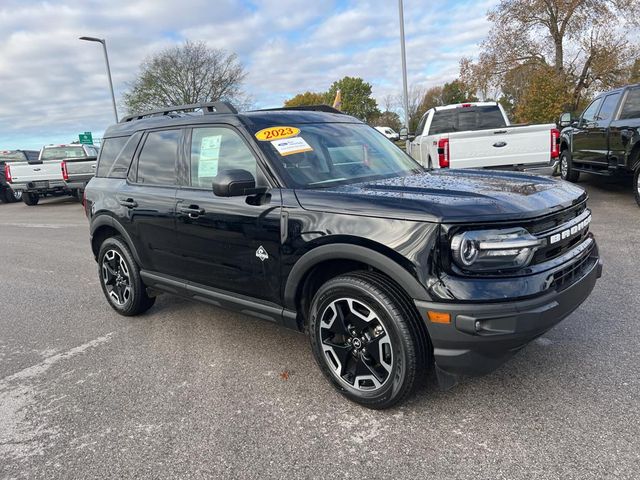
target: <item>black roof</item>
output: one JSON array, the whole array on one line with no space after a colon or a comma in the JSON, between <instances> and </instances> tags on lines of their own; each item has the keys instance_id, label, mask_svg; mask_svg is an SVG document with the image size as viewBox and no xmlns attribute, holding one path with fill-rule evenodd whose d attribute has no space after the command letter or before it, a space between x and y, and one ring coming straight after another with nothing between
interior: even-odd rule
<instances>
[{"instance_id":1,"label":"black roof","mask_svg":"<svg viewBox=\"0 0 640 480\"><path fill-rule=\"evenodd\" d=\"M126 117L127 121L123 121L108 128L103 136L105 138L130 135L137 131L166 127L218 123L224 123L239 126L244 126L252 130L258 130L269 126L282 125L286 123L298 124L309 123L363 123L359 120L329 107L320 110L315 107L297 107L290 108L257 110L239 113L230 113L226 112L201 114L197 112L179 115L173 114L145 117L136 119L144 114Z\"/></svg>"}]
</instances>

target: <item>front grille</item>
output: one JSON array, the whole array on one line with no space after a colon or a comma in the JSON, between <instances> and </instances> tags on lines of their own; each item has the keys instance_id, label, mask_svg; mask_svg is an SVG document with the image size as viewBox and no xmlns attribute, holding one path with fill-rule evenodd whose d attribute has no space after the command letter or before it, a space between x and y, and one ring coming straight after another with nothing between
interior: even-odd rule
<instances>
[{"instance_id":1,"label":"front grille","mask_svg":"<svg viewBox=\"0 0 640 480\"><path fill-rule=\"evenodd\" d=\"M587 238L589 231L589 224L582 228L578 228L583 221L590 221L591 212L586 208L585 202L579 205L563 211L557 214L526 226L527 230L544 241L543 245L536 251L530 265L543 263L558 257L571 250L577 245L581 243ZM571 233L572 227L576 227L577 232ZM566 231L566 237L561 234Z\"/></svg>"},{"instance_id":2,"label":"front grille","mask_svg":"<svg viewBox=\"0 0 640 480\"><path fill-rule=\"evenodd\" d=\"M570 286L582 277L593 264L597 260L594 255L595 247L595 242L591 242L593 243L572 263L564 268L553 273L548 279L549 287L558 291L560 291Z\"/></svg>"}]
</instances>

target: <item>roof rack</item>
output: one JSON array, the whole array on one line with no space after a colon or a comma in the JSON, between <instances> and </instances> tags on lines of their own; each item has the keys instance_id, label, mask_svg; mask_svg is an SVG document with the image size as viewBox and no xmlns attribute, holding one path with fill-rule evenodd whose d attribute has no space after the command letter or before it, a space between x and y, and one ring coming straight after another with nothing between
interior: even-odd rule
<instances>
[{"instance_id":1,"label":"roof rack","mask_svg":"<svg viewBox=\"0 0 640 480\"><path fill-rule=\"evenodd\" d=\"M344 114L345 113L332 107L328 105L320 104L322 105L296 106L275 108L260 110L263 111L277 111L288 110L315 111L340 114Z\"/></svg>"},{"instance_id":2,"label":"roof rack","mask_svg":"<svg viewBox=\"0 0 640 480\"><path fill-rule=\"evenodd\" d=\"M142 119L146 117L161 116L181 116L176 112L186 111L201 110L203 115L229 113L234 114L238 113L234 106L230 103L226 101L217 101L213 102L209 102L196 104L192 104L168 107L163 108L130 115L121 119L119 123L129 122Z\"/></svg>"}]
</instances>

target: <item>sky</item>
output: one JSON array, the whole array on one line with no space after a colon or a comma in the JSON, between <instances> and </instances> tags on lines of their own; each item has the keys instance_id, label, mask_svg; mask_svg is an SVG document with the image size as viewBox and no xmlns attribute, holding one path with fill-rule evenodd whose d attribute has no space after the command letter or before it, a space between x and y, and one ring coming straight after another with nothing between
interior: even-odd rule
<instances>
[{"instance_id":1,"label":"sky","mask_svg":"<svg viewBox=\"0 0 640 480\"><path fill-rule=\"evenodd\" d=\"M373 85L373 94L381 104L386 95L400 95L402 88L398 11L396 0L258 0L95 0L71 1L0 0L0 149L39 149L43 144L71 142L80 132L91 131L97 138L114 120L101 44L77 40L82 35L106 38L119 115L126 114L120 99L138 73L141 61L162 49L189 40L206 42L209 46L235 52L248 73L242 89L251 97L256 108L278 107L298 92L327 90L332 82L346 75L361 77ZM477 57L479 45L490 29L485 14L498 0L404 0L404 8L409 84L425 88L457 78L460 57Z\"/></svg>"}]
</instances>

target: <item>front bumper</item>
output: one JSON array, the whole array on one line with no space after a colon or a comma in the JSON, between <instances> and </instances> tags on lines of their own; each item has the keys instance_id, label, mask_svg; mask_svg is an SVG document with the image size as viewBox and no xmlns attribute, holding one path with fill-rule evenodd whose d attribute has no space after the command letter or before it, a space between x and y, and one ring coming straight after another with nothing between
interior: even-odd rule
<instances>
[{"instance_id":1,"label":"front bumper","mask_svg":"<svg viewBox=\"0 0 640 480\"><path fill-rule=\"evenodd\" d=\"M589 263L585 265L580 277L569 286L560 291L554 290L532 299L497 303L436 303L420 301L414 301L421 316L425 320L434 350L435 363L439 374L443 372L452 375L483 375L495 369L532 340L546 332L570 314L589 296L602 272L602 264L595 249ZM429 311L450 313L451 323L432 323L428 318Z\"/></svg>"}]
</instances>

